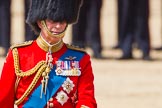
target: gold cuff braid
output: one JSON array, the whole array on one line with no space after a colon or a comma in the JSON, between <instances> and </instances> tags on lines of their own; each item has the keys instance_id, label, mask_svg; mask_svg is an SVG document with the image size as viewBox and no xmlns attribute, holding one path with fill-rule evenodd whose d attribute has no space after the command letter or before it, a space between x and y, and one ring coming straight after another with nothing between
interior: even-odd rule
<instances>
[{"instance_id":1,"label":"gold cuff braid","mask_svg":"<svg viewBox=\"0 0 162 108\"><path fill-rule=\"evenodd\" d=\"M90 107L83 105L82 104L80 108L90 108Z\"/></svg>"}]
</instances>

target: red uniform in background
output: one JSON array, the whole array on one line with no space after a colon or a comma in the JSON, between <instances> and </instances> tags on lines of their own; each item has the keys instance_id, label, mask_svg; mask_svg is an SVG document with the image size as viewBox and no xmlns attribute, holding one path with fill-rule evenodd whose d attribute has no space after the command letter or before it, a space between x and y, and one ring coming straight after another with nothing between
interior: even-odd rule
<instances>
[{"instance_id":1,"label":"red uniform in background","mask_svg":"<svg viewBox=\"0 0 162 108\"><path fill-rule=\"evenodd\" d=\"M46 48L48 48L47 44L43 41L41 37L37 37L39 38L35 41L31 41L11 47L3 67L0 83L0 108L13 108L14 102L20 107L29 108L41 108L45 107L64 108L96 108L96 102L94 96L94 87L93 82L94 78L91 65L90 58L88 54L82 51L77 48L64 44L62 41L55 46L52 46L53 70L49 73L49 77L46 94L41 92L43 75L42 74L46 67L46 60L47 54ZM55 93L53 93L51 86L58 86L54 83L56 78L56 81L61 82L57 89ZM64 80L57 78L58 77L63 77Z\"/></svg>"}]
</instances>

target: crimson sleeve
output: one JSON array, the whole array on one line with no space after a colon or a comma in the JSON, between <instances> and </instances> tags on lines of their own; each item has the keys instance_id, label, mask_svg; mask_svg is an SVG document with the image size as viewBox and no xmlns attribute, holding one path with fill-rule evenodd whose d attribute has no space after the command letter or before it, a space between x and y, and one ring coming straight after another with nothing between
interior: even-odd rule
<instances>
[{"instance_id":1,"label":"crimson sleeve","mask_svg":"<svg viewBox=\"0 0 162 108\"><path fill-rule=\"evenodd\" d=\"M85 55L81 61L81 71L82 73L80 77L79 76L78 89L78 102L76 106L76 108L97 108L96 99L95 101L94 92L94 86L93 82L94 80L94 76L92 71L91 60L90 62L90 57L89 55Z\"/></svg>"},{"instance_id":2,"label":"crimson sleeve","mask_svg":"<svg viewBox=\"0 0 162 108\"><path fill-rule=\"evenodd\" d=\"M15 75L14 68L13 57L12 52L10 49L9 51L3 66L2 71L0 78L0 107L3 108L14 108L14 98L15 94L14 96L15 92L14 90L15 82Z\"/></svg>"}]
</instances>

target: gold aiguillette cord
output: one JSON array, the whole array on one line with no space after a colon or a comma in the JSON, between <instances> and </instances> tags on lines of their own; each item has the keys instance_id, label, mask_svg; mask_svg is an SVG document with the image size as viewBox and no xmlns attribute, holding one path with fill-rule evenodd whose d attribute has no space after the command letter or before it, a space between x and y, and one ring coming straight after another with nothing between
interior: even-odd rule
<instances>
[{"instance_id":1,"label":"gold aiguillette cord","mask_svg":"<svg viewBox=\"0 0 162 108\"><path fill-rule=\"evenodd\" d=\"M46 94L49 77L49 74L51 70L53 67L53 66L52 62L53 60L51 52L51 47L49 47L49 52L47 52L46 57L47 68L45 70L42 74L43 80L42 78L41 84L42 82L41 95L40 93L40 98L42 98L43 93Z\"/></svg>"}]
</instances>

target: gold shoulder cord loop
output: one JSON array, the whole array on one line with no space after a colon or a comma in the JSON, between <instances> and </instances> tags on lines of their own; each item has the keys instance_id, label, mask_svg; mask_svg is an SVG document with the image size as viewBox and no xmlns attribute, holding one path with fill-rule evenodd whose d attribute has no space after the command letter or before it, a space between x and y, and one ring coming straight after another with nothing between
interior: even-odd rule
<instances>
[{"instance_id":1,"label":"gold shoulder cord loop","mask_svg":"<svg viewBox=\"0 0 162 108\"><path fill-rule=\"evenodd\" d=\"M36 72L37 72L33 80L23 95L19 99L15 101L15 104L18 105L22 102L23 102L23 100L27 97L34 87L38 81L46 67L47 67L46 61L43 61L43 60L38 63L37 64L35 67L25 72L21 71L19 65L20 67L19 62L19 58L17 48L13 48L12 53L13 53L14 65L15 69L15 73L17 77L15 84L15 93L19 82L21 78L21 77L28 76L29 76L35 73Z\"/></svg>"},{"instance_id":2,"label":"gold shoulder cord loop","mask_svg":"<svg viewBox=\"0 0 162 108\"><path fill-rule=\"evenodd\" d=\"M37 82L46 68L47 66L45 63L38 71L36 74L36 75L31 83L25 92L21 97L22 98L20 98L14 102L16 103L14 104L18 105L23 102L26 97L28 96L35 86Z\"/></svg>"},{"instance_id":3,"label":"gold shoulder cord loop","mask_svg":"<svg viewBox=\"0 0 162 108\"><path fill-rule=\"evenodd\" d=\"M14 48L13 51L14 63L15 71L16 75L20 77L29 76L35 73L42 65L46 63L44 60L43 62L43 60L38 63L37 63L35 67L25 72L24 73L21 69L20 71L19 62L19 58L17 48Z\"/></svg>"}]
</instances>

